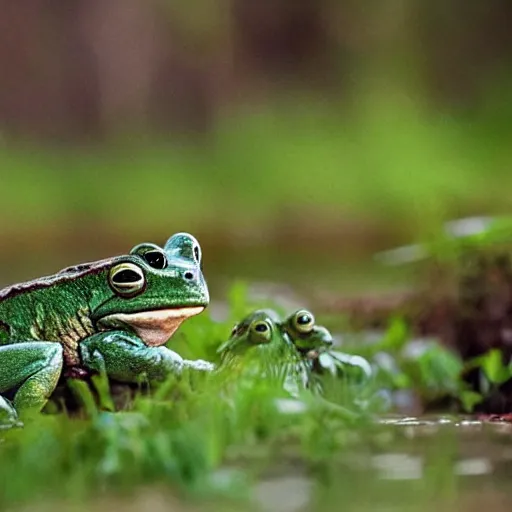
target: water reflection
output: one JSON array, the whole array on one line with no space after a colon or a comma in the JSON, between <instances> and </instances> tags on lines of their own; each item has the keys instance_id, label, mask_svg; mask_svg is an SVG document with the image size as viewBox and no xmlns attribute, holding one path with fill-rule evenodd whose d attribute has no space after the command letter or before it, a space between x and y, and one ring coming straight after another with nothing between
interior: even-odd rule
<instances>
[{"instance_id":1,"label":"water reflection","mask_svg":"<svg viewBox=\"0 0 512 512\"><path fill-rule=\"evenodd\" d=\"M509 510L512 502L508 494L512 472L512 423L489 418L481 419L442 415L438 416L431 415L415 417L390 416L381 419L367 444L368 450L360 447L352 452L341 455L342 467L333 479L333 485L328 489L324 486L317 496L313 507L303 510L337 510L332 503L343 503L343 510L354 511L387 510L391 511L430 510L434 507L441 511L465 510L476 511L485 506L486 510L499 512Z\"/></svg>"}]
</instances>

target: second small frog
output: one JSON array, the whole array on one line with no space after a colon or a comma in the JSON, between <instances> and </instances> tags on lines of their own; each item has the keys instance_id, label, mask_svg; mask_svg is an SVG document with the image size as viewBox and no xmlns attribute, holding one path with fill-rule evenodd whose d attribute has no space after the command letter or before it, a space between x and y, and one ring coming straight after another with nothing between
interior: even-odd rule
<instances>
[{"instance_id":1,"label":"second small frog","mask_svg":"<svg viewBox=\"0 0 512 512\"><path fill-rule=\"evenodd\" d=\"M335 377L347 379L352 382L363 382L370 378L373 373L370 363L362 357L345 353L332 349L333 341L331 334L325 327L316 325L314 314L307 310L300 310L289 316L283 323L282 327L302 356L307 359L312 372L318 374L329 374Z\"/></svg>"}]
</instances>

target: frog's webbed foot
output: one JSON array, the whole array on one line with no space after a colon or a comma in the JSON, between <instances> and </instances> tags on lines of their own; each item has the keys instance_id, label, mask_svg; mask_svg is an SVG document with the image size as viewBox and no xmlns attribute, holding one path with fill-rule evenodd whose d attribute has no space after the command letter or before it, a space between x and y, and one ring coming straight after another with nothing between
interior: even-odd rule
<instances>
[{"instance_id":1,"label":"frog's webbed foot","mask_svg":"<svg viewBox=\"0 0 512 512\"><path fill-rule=\"evenodd\" d=\"M122 331L111 331L96 334L88 338L81 343L81 355L84 366L90 371L103 373L115 380L128 383L133 382L139 382L145 379L149 381L164 380L171 374L180 374L184 368L202 371L210 371L214 369L212 364L202 360L195 361L185 360L178 354L163 346L154 347L145 345L142 340L133 334Z\"/></svg>"}]
</instances>

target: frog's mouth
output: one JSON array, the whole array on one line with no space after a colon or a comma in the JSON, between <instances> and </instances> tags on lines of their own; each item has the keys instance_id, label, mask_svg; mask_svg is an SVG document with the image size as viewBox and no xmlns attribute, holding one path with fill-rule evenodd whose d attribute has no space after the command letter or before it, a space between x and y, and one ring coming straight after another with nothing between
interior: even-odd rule
<instances>
[{"instance_id":1,"label":"frog's mouth","mask_svg":"<svg viewBox=\"0 0 512 512\"><path fill-rule=\"evenodd\" d=\"M136 313L118 313L105 316L98 321L98 327L101 329L109 329L123 325L127 325L133 329L146 345L151 346L159 346L165 344L172 336L183 322L187 319L200 313L205 309L203 305L196 307L188 307L176 309L170 309L154 310Z\"/></svg>"}]
</instances>

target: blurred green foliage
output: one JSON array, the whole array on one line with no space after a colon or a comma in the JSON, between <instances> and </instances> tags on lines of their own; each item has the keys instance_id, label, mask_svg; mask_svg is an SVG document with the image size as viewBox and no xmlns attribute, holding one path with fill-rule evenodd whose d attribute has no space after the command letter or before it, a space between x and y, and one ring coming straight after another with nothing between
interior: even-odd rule
<instances>
[{"instance_id":1,"label":"blurred green foliage","mask_svg":"<svg viewBox=\"0 0 512 512\"><path fill-rule=\"evenodd\" d=\"M4 177L1 213L5 221L4 232L28 227L43 228L54 222L70 223L83 218L117 228L128 234L148 226L155 230L165 230L179 218L184 225L201 230L252 227L257 233L289 210L306 231L315 228L307 222L332 223L332 230L344 218L373 217L382 221L402 225L406 229L427 233L441 221L473 211L493 214L508 206L505 190L510 176L505 172L510 156L508 142L497 145L489 125L489 134L474 131L473 125L456 118L428 112L414 104L382 98L380 104L373 96L362 109L352 108L355 112L321 106L307 99L285 107L261 109L256 114L239 115L222 120L211 139L203 145L178 145L170 141L142 143L133 138L109 149L55 150L40 148L2 149L0 167ZM493 144L493 160L484 148ZM17 218L15 226L6 221Z\"/></svg>"}]
</instances>

